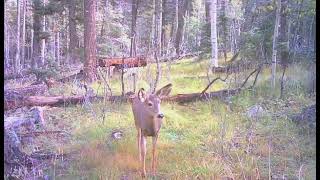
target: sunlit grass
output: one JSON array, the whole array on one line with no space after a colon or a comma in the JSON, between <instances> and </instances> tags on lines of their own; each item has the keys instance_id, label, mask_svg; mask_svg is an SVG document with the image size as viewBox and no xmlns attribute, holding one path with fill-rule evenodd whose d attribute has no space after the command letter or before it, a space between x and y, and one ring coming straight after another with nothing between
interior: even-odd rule
<instances>
[{"instance_id":1,"label":"sunlit grass","mask_svg":"<svg viewBox=\"0 0 320 180\"><path fill-rule=\"evenodd\" d=\"M306 85L293 83L286 90L287 99L277 100L271 93L270 70L266 69L261 72L256 87L252 90L246 90L231 98L232 103L228 104L218 99L205 102L195 102L186 104L168 103L162 103L161 107L166 116L159 135L158 144L157 179L222 179L227 177L237 179L257 179L258 175L262 179L268 179L268 167L269 151L271 155L271 169L274 176L284 175L290 179L296 179L300 166L304 165L303 177L307 179L315 179L315 135L307 135L301 131L300 127L293 123L288 117L292 113L299 111L303 106L313 103L313 99L304 95L298 96L299 92L305 89ZM74 138L71 144L65 146L79 152L78 159L72 162L63 179L74 179L78 177L85 179L119 179L123 177L134 179L140 179L138 155L136 140L136 131L130 105L126 103L109 103L96 102L87 107L77 106L66 107L64 111L54 112L58 119L69 124ZM208 61L204 59L197 64L194 59L187 59L171 65L170 79L166 78L165 64L158 88L168 83L174 84L172 94L201 92L208 83L206 76ZM246 109L254 104L261 104L267 112L266 116L250 121L245 115ZM289 67L287 76L300 83L299 79L306 79L307 75L303 75L307 69L295 67ZM147 67L140 69L136 88L143 87L148 90L147 73ZM121 94L121 85L119 74L109 81L114 94ZM151 138L147 140L147 175L151 178ZM111 133L118 130L122 131L124 136L120 140L115 140L111 137ZM214 91L228 87L222 82L217 82L209 91ZM97 82L91 86L102 95L103 91ZM277 116L273 115L283 108L288 115ZM249 144L247 137L252 130L255 135ZM126 79L125 86L130 87L130 79ZM288 101L292 104L289 109L285 106ZM155 65L151 65L150 70L155 72ZM281 93L277 90L273 93L277 96ZM269 144L270 137L272 141L271 148ZM248 83L252 83L253 79L250 79ZM279 70L278 77L279 79L281 70ZM280 88L278 83L276 89ZM210 75L212 80L214 75ZM246 152L249 148L251 152Z\"/></svg>"}]
</instances>

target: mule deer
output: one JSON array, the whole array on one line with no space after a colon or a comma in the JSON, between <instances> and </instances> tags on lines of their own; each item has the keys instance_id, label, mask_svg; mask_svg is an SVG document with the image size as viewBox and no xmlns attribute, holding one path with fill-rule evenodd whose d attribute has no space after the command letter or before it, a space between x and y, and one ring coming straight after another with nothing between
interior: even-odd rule
<instances>
[{"instance_id":1,"label":"mule deer","mask_svg":"<svg viewBox=\"0 0 320 180\"><path fill-rule=\"evenodd\" d=\"M155 176L155 162L156 146L158 135L164 116L160 109L161 98L165 97L170 93L172 88L172 84L168 84L162 88L157 91L156 93L148 94L145 93L143 88L139 89L137 96L132 93L129 97L132 105L132 109L134 117L135 124L137 131L137 140L139 156L139 161L142 162L142 177L146 176L145 164L146 150L147 152L146 145L146 140L147 136L152 136L152 142L153 146L152 155L153 153L152 160L152 171Z\"/></svg>"}]
</instances>

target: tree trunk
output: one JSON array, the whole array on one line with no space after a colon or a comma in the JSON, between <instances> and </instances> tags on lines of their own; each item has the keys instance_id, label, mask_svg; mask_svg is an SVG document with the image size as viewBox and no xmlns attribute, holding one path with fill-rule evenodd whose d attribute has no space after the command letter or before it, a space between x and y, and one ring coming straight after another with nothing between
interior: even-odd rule
<instances>
[{"instance_id":1,"label":"tree trunk","mask_svg":"<svg viewBox=\"0 0 320 180\"><path fill-rule=\"evenodd\" d=\"M205 0L204 4L205 6L205 17L202 29L201 40L201 47L202 51L206 52L210 52L208 51L211 46L210 41L210 5L209 0Z\"/></svg>"},{"instance_id":2,"label":"tree trunk","mask_svg":"<svg viewBox=\"0 0 320 180\"><path fill-rule=\"evenodd\" d=\"M154 35L154 47L155 51L153 52L157 53L157 56L160 55L161 51L161 35L162 19L161 21L162 15L162 0L156 0L154 5L155 19L155 23L154 21L155 26Z\"/></svg>"},{"instance_id":3,"label":"tree trunk","mask_svg":"<svg viewBox=\"0 0 320 180\"><path fill-rule=\"evenodd\" d=\"M211 53L212 57L211 62L211 66L216 67L218 66L218 53L217 36L217 16L217 0L212 0L211 3L211 11L210 9L211 15L211 49Z\"/></svg>"},{"instance_id":4,"label":"tree trunk","mask_svg":"<svg viewBox=\"0 0 320 180\"><path fill-rule=\"evenodd\" d=\"M289 56L289 50L288 35L288 31L287 14L287 0L281 0L280 24L279 35L279 43L281 43L280 56L280 61L282 65L287 65Z\"/></svg>"},{"instance_id":5,"label":"tree trunk","mask_svg":"<svg viewBox=\"0 0 320 180\"><path fill-rule=\"evenodd\" d=\"M222 24L223 28L222 26L223 42L223 50L225 62L227 61L227 36L228 38L227 31L227 23L226 8L228 2L225 0L221 2L222 10L222 19L221 17Z\"/></svg>"},{"instance_id":6,"label":"tree trunk","mask_svg":"<svg viewBox=\"0 0 320 180\"><path fill-rule=\"evenodd\" d=\"M275 88L276 74L277 55L277 46L278 30L280 18L281 0L277 0L276 15L276 19L275 24L273 37L272 58L272 87Z\"/></svg>"},{"instance_id":7,"label":"tree trunk","mask_svg":"<svg viewBox=\"0 0 320 180\"><path fill-rule=\"evenodd\" d=\"M282 75L280 85L280 98L283 98L284 94L284 80L283 80L287 66L289 57L289 52L288 33L287 14L287 0L281 0L280 20L279 39L279 43L281 44L280 55L280 60L283 72Z\"/></svg>"},{"instance_id":8,"label":"tree trunk","mask_svg":"<svg viewBox=\"0 0 320 180\"><path fill-rule=\"evenodd\" d=\"M41 19L41 15L38 14L40 13L33 12L33 20L32 43L32 60L31 64L32 68L36 68L39 61L40 53L41 52L40 47L40 41L41 43L40 35L42 24ZM41 9L41 4L40 0L34 0L33 3L34 11Z\"/></svg>"},{"instance_id":9,"label":"tree trunk","mask_svg":"<svg viewBox=\"0 0 320 180\"><path fill-rule=\"evenodd\" d=\"M172 26L171 35L170 33L171 41L174 42L175 42L176 35L177 33L179 18L178 19L179 5L179 0L175 0L175 13L174 20Z\"/></svg>"},{"instance_id":10,"label":"tree trunk","mask_svg":"<svg viewBox=\"0 0 320 180\"><path fill-rule=\"evenodd\" d=\"M157 68L156 77L153 85L153 89L152 92L155 92L156 87L158 82L159 82L160 76L160 66L158 56L160 55L161 51L161 30L162 24L161 26L162 20L161 21L162 15L161 13L162 9L162 1L160 0L156 0L154 5L155 15L155 20L154 25L155 23L154 38L154 42L155 40L154 47L154 59L155 59L157 64Z\"/></svg>"},{"instance_id":11,"label":"tree trunk","mask_svg":"<svg viewBox=\"0 0 320 180\"><path fill-rule=\"evenodd\" d=\"M316 37L311 35L314 33L313 31L315 24L315 14L312 19L312 23L311 23L309 31L308 42L307 46L309 50L309 54L308 52L309 55L312 51L313 49L313 53L315 49L309 46L312 46L312 40L313 42L315 38Z\"/></svg>"},{"instance_id":12,"label":"tree trunk","mask_svg":"<svg viewBox=\"0 0 320 180\"><path fill-rule=\"evenodd\" d=\"M36 63L35 64L36 60L35 62L34 51L34 31L35 30L31 29L31 36L30 51L30 55L31 63L31 67L34 68Z\"/></svg>"},{"instance_id":13,"label":"tree trunk","mask_svg":"<svg viewBox=\"0 0 320 180\"><path fill-rule=\"evenodd\" d=\"M297 25L295 31L293 39L293 54L292 58L294 62L295 60L297 43L298 39L297 36L299 33L300 28L302 23L301 21L302 13L302 9L304 4L304 0L301 0L300 4L299 5L298 16L296 21Z\"/></svg>"},{"instance_id":14,"label":"tree trunk","mask_svg":"<svg viewBox=\"0 0 320 180\"><path fill-rule=\"evenodd\" d=\"M5 73L5 75L9 67L9 60L10 56L9 55L10 49L9 45L10 47L9 40L10 42L10 37L8 27L8 19L6 11L5 12L4 23L5 43L5 68L4 66Z\"/></svg>"},{"instance_id":15,"label":"tree trunk","mask_svg":"<svg viewBox=\"0 0 320 180\"><path fill-rule=\"evenodd\" d=\"M55 58L58 65L59 67L61 63L60 60L60 33L58 30L55 34L56 39L55 44Z\"/></svg>"},{"instance_id":16,"label":"tree trunk","mask_svg":"<svg viewBox=\"0 0 320 180\"><path fill-rule=\"evenodd\" d=\"M166 51L166 28L165 30L166 25L166 21L165 17L166 11L167 6L166 8L166 1L168 0L162 0L162 16L161 31L161 45L162 49L161 50L161 54L159 55L163 56Z\"/></svg>"},{"instance_id":17,"label":"tree trunk","mask_svg":"<svg viewBox=\"0 0 320 180\"><path fill-rule=\"evenodd\" d=\"M78 46L79 40L79 38L77 34L76 26L76 22L75 18L76 16L75 11L76 7L75 0L70 0L68 1L69 15L69 56L71 61L68 62L70 63L74 63L78 61L78 58L76 54L75 50Z\"/></svg>"},{"instance_id":18,"label":"tree trunk","mask_svg":"<svg viewBox=\"0 0 320 180\"><path fill-rule=\"evenodd\" d=\"M41 66L44 66L45 64L45 51L46 45L46 41L43 37L41 45ZM42 33L43 32L47 31L46 30L46 17L44 14L43 19ZM45 8L46 2L46 0L43 0L43 8Z\"/></svg>"},{"instance_id":19,"label":"tree trunk","mask_svg":"<svg viewBox=\"0 0 320 180\"><path fill-rule=\"evenodd\" d=\"M177 31L176 35L175 42L176 55L179 56L181 52L180 53L180 48L182 40L185 21L185 19L188 3L190 1L186 0L182 0L181 7L181 8L178 12L178 24Z\"/></svg>"},{"instance_id":20,"label":"tree trunk","mask_svg":"<svg viewBox=\"0 0 320 180\"><path fill-rule=\"evenodd\" d=\"M20 53L20 25L21 17L20 13L21 5L20 7L21 1L17 0L17 32L16 43L16 47L17 51L16 49L15 62L15 72L19 73L21 69L20 64L21 64L20 61L21 60Z\"/></svg>"},{"instance_id":21,"label":"tree trunk","mask_svg":"<svg viewBox=\"0 0 320 180\"><path fill-rule=\"evenodd\" d=\"M22 52L21 59L22 57L21 61L22 67L23 68L25 64L25 51L26 45L25 47L26 41L26 0L23 0L23 23L22 38Z\"/></svg>"},{"instance_id":22,"label":"tree trunk","mask_svg":"<svg viewBox=\"0 0 320 180\"><path fill-rule=\"evenodd\" d=\"M284 96L284 77L286 69L286 66L283 66L283 71L280 82L280 98L281 100Z\"/></svg>"},{"instance_id":23,"label":"tree trunk","mask_svg":"<svg viewBox=\"0 0 320 180\"><path fill-rule=\"evenodd\" d=\"M130 53L130 57L135 57L136 55L136 25L138 9L139 4L140 0L133 0L132 3L132 9L131 7L132 14L131 31L131 36Z\"/></svg>"},{"instance_id":24,"label":"tree trunk","mask_svg":"<svg viewBox=\"0 0 320 180\"><path fill-rule=\"evenodd\" d=\"M84 72L87 80L90 82L94 81L96 78L96 22L95 18L96 6L96 1L94 0L88 0L84 1L84 39L85 49L84 53L85 55Z\"/></svg>"}]
</instances>

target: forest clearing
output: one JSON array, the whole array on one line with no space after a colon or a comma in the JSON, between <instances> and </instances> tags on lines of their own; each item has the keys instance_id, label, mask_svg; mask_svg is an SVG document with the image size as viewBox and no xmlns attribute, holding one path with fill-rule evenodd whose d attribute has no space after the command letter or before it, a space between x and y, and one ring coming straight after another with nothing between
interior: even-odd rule
<instances>
[{"instance_id":1,"label":"forest clearing","mask_svg":"<svg viewBox=\"0 0 320 180\"><path fill-rule=\"evenodd\" d=\"M48 0L5 0L5 32L4 137L5 179L139 179L143 178L154 179L316 179L316 119L315 0L289 2L285 0L268 1L244 0L229 1L219 0L162 0L158 1L134 0L125 1L75 0L52 1ZM152 132L148 131L148 122L152 127ZM146 116L135 114L135 106L139 113ZM146 147L143 141L146 136Z\"/></svg>"}]
</instances>

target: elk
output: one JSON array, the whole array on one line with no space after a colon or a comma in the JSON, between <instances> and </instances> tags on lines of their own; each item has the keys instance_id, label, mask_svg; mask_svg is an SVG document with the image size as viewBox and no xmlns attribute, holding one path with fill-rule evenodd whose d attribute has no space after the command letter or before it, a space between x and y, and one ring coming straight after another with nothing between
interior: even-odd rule
<instances>
[{"instance_id":1,"label":"elk","mask_svg":"<svg viewBox=\"0 0 320 180\"><path fill-rule=\"evenodd\" d=\"M139 160L142 164L142 175L143 179L146 175L145 164L146 153L147 151L146 144L146 138L151 135L152 139L152 143L153 147L152 152L152 167L153 175L155 175L155 163L156 145L158 136L162 123L164 116L160 109L161 99L166 96L170 93L172 88L172 84L168 84L160 89L155 93L151 93L149 94L145 93L143 87L138 91L137 96L135 94L131 93L129 97L132 107L136 129L137 129L137 141L139 156Z\"/></svg>"}]
</instances>

